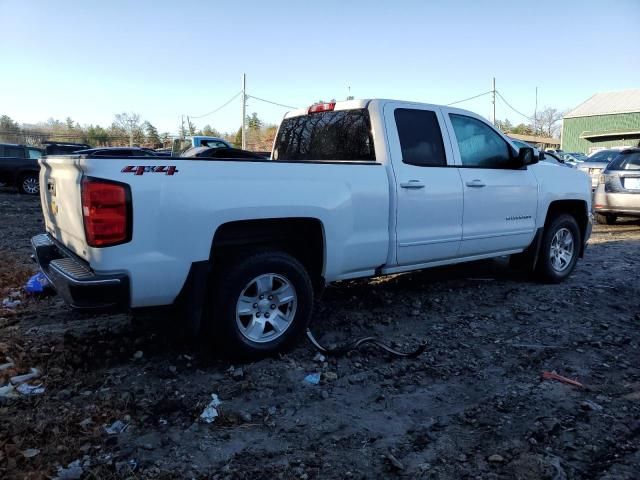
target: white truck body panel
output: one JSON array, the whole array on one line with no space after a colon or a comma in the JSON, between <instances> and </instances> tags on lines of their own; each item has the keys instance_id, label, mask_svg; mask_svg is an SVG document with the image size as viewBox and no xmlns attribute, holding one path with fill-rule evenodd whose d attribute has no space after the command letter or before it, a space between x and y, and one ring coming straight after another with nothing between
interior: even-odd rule
<instances>
[{"instance_id":1,"label":"white truck body panel","mask_svg":"<svg viewBox=\"0 0 640 480\"><path fill-rule=\"evenodd\" d=\"M155 173L147 173L137 176L120 172L127 165L152 166L168 162L164 159L96 159L57 157L51 164L55 168L43 168L41 172L42 185L54 179L57 187L58 214L54 216L49 208L43 208L47 232L89 263L96 272L125 271L131 279L132 307L138 307L169 304L174 300L183 285L192 262L209 260L213 237L219 226L228 222L251 219L301 217L319 219L323 225L327 254L325 259L324 276L330 281L374 274L375 268L385 263L390 241L387 228L389 203L387 191L379 188L388 184L386 169L380 165L335 164L190 160L172 159L179 172L172 176ZM134 220L133 237L129 243L106 248L90 248L85 243L79 199L81 173L87 176L131 182ZM59 169L53 165L66 165ZM47 193L43 193L47 205Z\"/></svg>"},{"instance_id":2,"label":"white truck body panel","mask_svg":"<svg viewBox=\"0 0 640 480\"><path fill-rule=\"evenodd\" d=\"M183 287L192 263L210 260L213 236L221 225L236 221L284 218L306 218L320 221L324 237L323 277L326 282L416 269L521 252L530 245L538 229L544 225L549 204L556 200L580 200L591 210L591 190L588 175L543 162L521 169L467 168L463 164L449 114L470 116L493 128L483 118L463 110L431 105L389 100L356 100L336 103L335 110L368 109L377 162L307 162L149 158L96 159L79 156L51 157L41 159L41 194L46 230L55 240L87 262L95 273L123 272L129 277L131 308L172 304ZM106 248L90 248L85 240L81 201L81 178L92 177L126 183L132 188L133 232L130 242ZM447 166L429 167L404 164L394 113L396 108L429 110L436 114L443 138ZM126 166L147 167L170 165L177 167L175 175L148 171L141 175L123 172ZM306 108L287 113L285 119L307 114ZM510 140L496 130L515 150Z\"/></svg>"}]
</instances>

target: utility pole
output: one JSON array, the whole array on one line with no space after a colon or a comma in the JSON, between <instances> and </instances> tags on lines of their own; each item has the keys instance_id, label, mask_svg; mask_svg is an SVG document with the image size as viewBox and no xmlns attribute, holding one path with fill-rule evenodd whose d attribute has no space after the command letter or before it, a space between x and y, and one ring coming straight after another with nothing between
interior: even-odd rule
<instances>
[{"instance_id":1,"label":"utility pole","mask_svg":"<svg viewBox=\"0 0 640 480\"><path fill-rule=\"evenodd\" d=\"M496 103L496 86L495 77L493 77L492 86L492 97L493 121L494 127L496 124L496 111L495 107Z\"/></svg>"},{"instance_id":2,"label":"utility pole","mask_svg":"<svg viewBox=\"0 0 640 480\"><path fill-rule=\"evenodd\" d=\"M538 95L538 88L536 85L535 92L535 100L534 119L534 136L537 136L537 115Z\"/></svg>"},{"instance_id":3,"label":"utility pole","mask_svg":"<svg viewBox=\"0 0 640 480\"><path fill-rule=\"evenodd\" d=\"M243 73L242 78L242 93L241 97L242 101L242 123L241 132L242 144L241 146L243 150L246 150L246 74Z\"/></svg>"}]
</instances>

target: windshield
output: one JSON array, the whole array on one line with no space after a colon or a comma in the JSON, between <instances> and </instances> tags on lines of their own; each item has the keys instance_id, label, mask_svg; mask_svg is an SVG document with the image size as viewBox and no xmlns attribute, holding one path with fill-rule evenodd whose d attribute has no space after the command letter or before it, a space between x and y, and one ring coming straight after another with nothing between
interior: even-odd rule
<instances>
[{"instance_id":1,"label":"windshield","mask_svg":"<svg viewBox=\"0 0 640 480\"><path fill-rule=\"evenodd\" d=\"M620 152L615 150L603 150L593 154L589 157L589 161L594 162L605 162L607 163L613 160Z\"/></svg>"},{"instance_id":2,"label":"windshield","mask_svg":"<svg viewBox=\"0 0 640 480\"><path fill-rule=\"evenodd\" d=\"M280 127L276 140L273 155L274 160L305 160L328 161L348 160L355 161L375 161L375 154L368 110L364 109L329 111L288 118L284 119Z\"/></svg>"}]
</instances>

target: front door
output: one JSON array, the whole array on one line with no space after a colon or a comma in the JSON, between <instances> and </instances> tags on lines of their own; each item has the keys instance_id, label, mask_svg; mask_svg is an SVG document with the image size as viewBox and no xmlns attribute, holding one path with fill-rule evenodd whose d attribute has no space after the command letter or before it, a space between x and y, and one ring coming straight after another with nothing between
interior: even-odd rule
<instances>
[{"instance_id":1,"label":"front door","mask_svg":"<svg viewBox=\"0 0 640 480\"><path fill-rule=\"evenodd\" d=\"M438 107L422 105L410 106L390 103L386 105L384 113L395 177L397 253L397 265L411 265L447 259L457 256L462 234L462 185L460 176L454 164L450 141L443 141L442 131L446 131L443 126L442 115Z\"/></svg>"},{"instance_id":2,"label":"front door","mask_svg":"<svg viewBox=\"0 0 640 480\"><path fill-rule=\"evenodd\" d=\"M446 111L448 126L454 140L454 150L458 160L464 195L463 233L460 251L461 257L524 249L532 242L535 232L537 205L537 181L533 173L528 168L515 168L513 149L499 133L481 119L454 111Z\"/></svg>"}]
</instances>

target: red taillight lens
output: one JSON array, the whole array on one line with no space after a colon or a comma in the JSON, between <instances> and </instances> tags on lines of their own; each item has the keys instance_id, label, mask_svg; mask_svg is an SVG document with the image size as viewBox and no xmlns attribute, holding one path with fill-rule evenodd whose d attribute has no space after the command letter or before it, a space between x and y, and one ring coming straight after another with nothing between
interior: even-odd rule
<instances>
[{"instance_id":1,"label":"red taillight lens","mask_svg":"<svg viewBox=\"0 0 640 480\"><path fill-rule=\"evenodd\" d=\"M329 111L333 111L335 107L336 103L332 102L333 103L328 103L312 105L308 110L308 114Z\"/></svg>"},{"instance_id":2,"label":"red taillight lens","mask_svg":"<svg viewBox=\"0 0 640 480\"><path fill-rule=\"evenodd\" d=\"M126 242L131 238L130 197L128 185L96 179L84 178L82 182L82 204L85 233L88 245L92 247L102 247L114 245Z\"/></svg>"}]
</instances>

